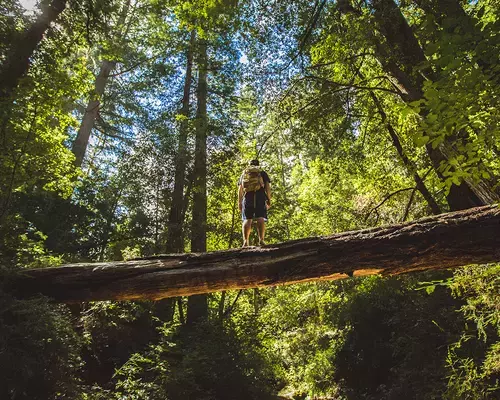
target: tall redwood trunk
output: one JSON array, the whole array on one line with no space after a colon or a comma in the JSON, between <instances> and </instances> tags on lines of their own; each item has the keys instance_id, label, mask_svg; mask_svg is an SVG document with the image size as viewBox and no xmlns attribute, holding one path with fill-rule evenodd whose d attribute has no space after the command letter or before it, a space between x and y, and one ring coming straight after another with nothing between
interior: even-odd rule
<instances>
[{"instance_id":1,"label":"tall redwood trunk","mask_svg":"<svg viewBox=\"0 0 500 400\"><path fill-rule=\"evenodd\" d=\"M190 41L186 56L187 61L182 103L182 107L179 113L182 117L179 128L179 135L178 148L175 167L175 177L171 208L169 215L167 236L166 243L166 253L182 253L184 250L183 230L184 218L183 212L184 206L184 193L185 179L187 160L187 145L190 109L190 97L192 78L192 68L196 34L193 29L190 36Z\"/></svg>"},{"instance_id":2,"label":"tall redwood trunk","mask_svg":"<svg viewBox=\"0 0 500 400\"><path fill-rule=\"evenodd\" d=\"M376 50L380 61L385 71L391 75L397 80L397 84L402 90L402 99L408 102L423 99L423 85L425 78L435 79L434 73L430 69L421 67L426 60L425 55L411 28L396 3L392 0L371 0L376 28L385 39L385 43L376 43ZM487 204L494 195L486 183L475 184L463 181L460 185L452 185L451 189L447 196L447 200L451 210L457 210ZM442 179L441 168L443 162L447 162L447 158L441 148L434 149L429 144L426 148L435 170ZM452 148L455 138L452 136L445 139L445 147ZM426 111L422 111L424 117Z\"/></svg>"},{"instance_id":3,"label":"tall redwood trunk","mask_svg":"<svg viewBox=\"0 0 500 400\"><path fill-rule=\"evenodd\" d=\"M73 146L72 150L75 156L75 165L80 167L83 162L92 130L98 117L102 99L110 74L116 66L117 62L109 59L103 59L101 65L100 70L96 78L94 91L92 93ZM112 40L120 42L124 40L129 27L130 27L130 20L128 25L123 27L130 10L131 0L126 0L120 11L119 18L115 27L117 34Z\"/></svg>"},{"instance_id":4,"label":"tall redwood trunk","mask_svg":"<svg viewBox=\"0 0 500 400\"><path fill-rule=\"evenodd\" d=\"M95 87L90 99L83 118L76 138L73 144L72 150L75 156L75 165L79 167L82 165L87 148L91 132L93 128L98 115L103 94L111 72L116 67L116 61L103 60L101 64L100 70L95 82Z\"/></svg>"},{"instance_id":5,"label":"tall redwood trunk","mask_svg":"<svg viewBox=\"0 0 500 400\"><path fill-rule=\"evenodd\" d=\"M207 150L206 152L208 123L207 114L207 41L201 38L198 42L198 76L197 99L197 109L195 125L196 129L195 160L194 169L193 210L191 236L191 248L192 252L206 252L207 214ZM191 324L206 319L208 315L208 307L206 295L196 295L188 298L187 324Z\"/></svg>"},{"instance_id":6,"label":"tall redwood trunk","mask_svg":"<svg viewBox=\"0 0 500 400\"><path fill-rule=\"evenodd\" d=\"M18 41L12 47L8 56L0 70L0 102L5 104L9 99L18 85L20 80L27 72L31 63L31 58L34 52L39 45L51 23L56 20L66 7L67 0L54 0L47 6L43 7L42 13L38 17L34 23L24 32Z\"/></svg>"}]
</instances>

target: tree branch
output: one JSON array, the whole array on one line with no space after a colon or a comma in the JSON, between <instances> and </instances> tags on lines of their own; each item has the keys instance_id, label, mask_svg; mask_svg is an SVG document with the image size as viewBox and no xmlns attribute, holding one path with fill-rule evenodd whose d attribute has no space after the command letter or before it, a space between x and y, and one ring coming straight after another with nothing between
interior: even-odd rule
<instances>
[{"instance_id":1,"label":"tree branch","mask_svg":"<svg viewBox=\"0 0 500 400\"><path fill-rule=\"evenodd\" d=\"M367 221L367 220L371 213L377 210L388 200L395 195L404 191L406 191L414 189L414 187L410 187L408 188L400 189L386 196L377 206L370 210L370 211L366 216L364 220Z\"/></svg>"},{"instance_id":2,"label":"tree branch","mask_svg":"<svg viewBox=\"0 0 500 400\"><path fill-rule=\"evenodd\" d=\"M234 308L243 290L241 289L240 289L232 304L228 307L224 313L224 318L226 318L230 315Z\"/></svg>"}]
</instances>

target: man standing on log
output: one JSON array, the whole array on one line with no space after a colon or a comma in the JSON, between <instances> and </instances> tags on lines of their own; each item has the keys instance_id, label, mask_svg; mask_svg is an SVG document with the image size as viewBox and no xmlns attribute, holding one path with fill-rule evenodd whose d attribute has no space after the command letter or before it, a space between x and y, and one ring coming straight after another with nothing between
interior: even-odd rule
<instances>
[{"instance_id":1,"label":"man standing on log","mask_svg":"<svg viewBox=\"0 0 500 400\"><path fill-rule=\"evenodd\" d=\"M259 167L259 161L255 159L250 162L248 167L243 172L238 183L238 199L239 209L242 213L242 221L243 247L249 246L249 237L251 232L253 219L257 219L257 231L259 239L259 246L265 245L264 239L265 235L265 223L267 220L267 211L271 205L271 181L267 173Z\"/></svg>"}]
</instances>

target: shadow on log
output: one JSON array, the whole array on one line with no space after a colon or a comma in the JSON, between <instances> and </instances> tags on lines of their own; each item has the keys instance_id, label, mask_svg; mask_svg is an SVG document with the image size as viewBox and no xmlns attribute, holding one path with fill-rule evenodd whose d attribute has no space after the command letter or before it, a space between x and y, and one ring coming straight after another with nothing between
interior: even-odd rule
<instances>
[{"instance_id":1,"label":"shadow on log","mask_svg":"<svg viewBox=\"0 0 500 400\"><path fill-rule=\"evenodd\" d=\"M11 290L23 297L36 293L41 293L61 302L73 302L99 300L127 300L146 299L155 300L175 296L200 294L224 290L271 286L311 281L340 279L352 274L359 276L373 274L394 275L416 271L443 269L478 263L500 262L500 207L493 205L435 216L403 224L342 233L329 236L309 238L256 248L248 248L198 254L164 255L122 262L75 264L51 268L24 270L9 285Z\"/></svg>"}]
</instances>

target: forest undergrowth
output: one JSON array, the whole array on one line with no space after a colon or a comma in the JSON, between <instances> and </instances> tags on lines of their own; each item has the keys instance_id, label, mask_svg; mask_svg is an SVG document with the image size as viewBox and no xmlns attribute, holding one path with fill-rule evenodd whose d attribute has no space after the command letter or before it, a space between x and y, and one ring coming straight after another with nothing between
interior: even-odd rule
<instances>
[{"instance_id":1,"label":"forest undergrowth","mask_svg":"<svg viewBox=\"0 0 500 400\"><path fill-rule=\"evenodd\" d=\"M0 388L0 399L164 400L309 399L376 400L423 399L476 400L500 398L500 264L468 265L456 269L388 277L374 276L147 301L127 302L103 301L62 305L42 296L22 298L7 289L11 277L28 268L55 267L71 262L119 261L165 253L208 252L241 246L241 217L238 205L238 181L251 159L257 159L272 181L266 244L405 222L441 213L500 203L500 59L500 8L497 0L373 0L367 1L279 0L81 0L0 0ZM250 242L259 243L254 227Z\"/></svg>"}]
</instances>

